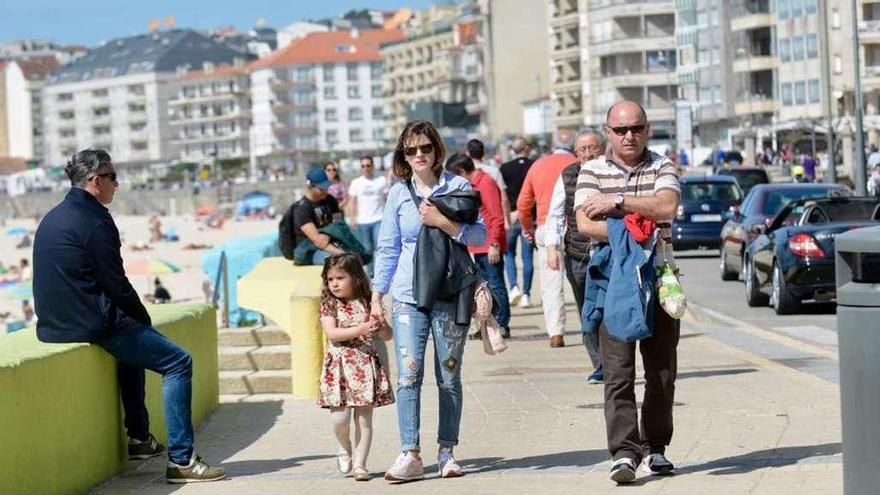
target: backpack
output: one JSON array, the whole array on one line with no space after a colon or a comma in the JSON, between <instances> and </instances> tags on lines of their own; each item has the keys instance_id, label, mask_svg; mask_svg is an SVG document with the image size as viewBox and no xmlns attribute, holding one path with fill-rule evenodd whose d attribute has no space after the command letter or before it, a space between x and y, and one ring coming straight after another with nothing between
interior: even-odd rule
<instances>
[{"instance_id":1,"label":"backpack","mask_svg":"<svg viewBox=\"0 0 880 495\"><path fill-rule=\"evenodd\" d=\"M293 260L294 258L295 239L293 221L293 212L296 202L289 207L280 220L278 227L279 234L278 239L278 247L284 257L289 260Z\"/></svg>"}]
</instances>

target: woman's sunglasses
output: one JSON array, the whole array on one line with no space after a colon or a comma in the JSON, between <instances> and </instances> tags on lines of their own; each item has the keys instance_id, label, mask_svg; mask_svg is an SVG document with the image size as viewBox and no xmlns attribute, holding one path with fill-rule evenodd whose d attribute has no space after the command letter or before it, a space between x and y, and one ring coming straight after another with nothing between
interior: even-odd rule
<instances>
[{"instance_id":1,"label":"woman's sunglasses","mask_svg":"<svg viewBox=\"0 0 880 495\"><path fill-rule=\"evenodd\" d=\"M405 156L411 157L416 155L417 151L421 151L422 154L425 155L432 153L434 150L434 146L431 142L423 145L409 147L405 147L403 151L404 151Z\"/></svg>"}]
</instances>

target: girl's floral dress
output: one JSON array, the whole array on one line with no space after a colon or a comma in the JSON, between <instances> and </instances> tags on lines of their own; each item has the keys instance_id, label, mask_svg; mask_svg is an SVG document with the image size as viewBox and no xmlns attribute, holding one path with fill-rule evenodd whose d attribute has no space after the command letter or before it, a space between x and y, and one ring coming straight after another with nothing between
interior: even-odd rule
<instances>
[{"instance_id":1,"label":"girl's floral dress","mask_svg":"<svg viewBox=\"0 0 880 495\"><path fill-rule=\"evenodd\" d=\"M382 406L394 403L394 396L387 370L382 364L375 346L370 339L360 337L344 342L336 342L328 341L321 379L318 405L325 408L336 407ZM339 328L348 328L356 326L366 321L369 316L368 311L360 301L355 300L347 301L337 300L335 311L331 302L323 302L320 311L320 317L335 317Z\"/></svg>"}]
</instances>

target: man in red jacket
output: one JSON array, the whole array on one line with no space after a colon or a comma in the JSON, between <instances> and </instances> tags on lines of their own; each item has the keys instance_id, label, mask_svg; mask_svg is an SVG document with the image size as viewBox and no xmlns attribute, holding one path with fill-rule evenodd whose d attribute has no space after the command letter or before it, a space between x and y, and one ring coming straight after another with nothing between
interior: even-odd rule
<instances>
[{"instance_id":1,"label":"man in red jacket","mask_svg":"<svg viewBox=\"0 0 880 495\"><path fill-rule=\"evenodd\" d=\"M468 247L469 252L473 255L480 275L488 284L500 306L496 319L505 337L509 336L510 309L507 289L504 280L504 264L502 255L506 250L506 233L501 191L497 183L485 172L476 168L471 158L462 154L455 154L447 160L446 169L450 172L465 178L470 182L474 190L479 191L482 201L480 212L488 231L487 241L485 245L476 247Z\"/></svg>"}]
</instances>

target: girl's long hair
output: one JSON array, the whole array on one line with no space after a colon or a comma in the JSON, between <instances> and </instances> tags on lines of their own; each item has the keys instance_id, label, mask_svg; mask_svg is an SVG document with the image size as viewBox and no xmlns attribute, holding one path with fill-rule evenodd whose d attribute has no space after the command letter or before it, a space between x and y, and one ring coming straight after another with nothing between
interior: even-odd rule
<instances>
[{"instance_id":1,"label":"girl's long hair","mask_svg":"<svg viewBox=\"0 0 880 495\"><path fill-rule=\"evenodd\" d=\"M328 274L331 269L338 269L346 273L352 278L353 284L353 290L352 299L360 301L368 311L369 310L372 293L370 282L368 277L364 269L361 258L357 255L353 253L344 253L329 256L325 260L321 276L322 280L321 301L322 306L329 307L336 311L338 299L330 292L328 281Z\"/></svg>"}]
</instances>

